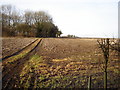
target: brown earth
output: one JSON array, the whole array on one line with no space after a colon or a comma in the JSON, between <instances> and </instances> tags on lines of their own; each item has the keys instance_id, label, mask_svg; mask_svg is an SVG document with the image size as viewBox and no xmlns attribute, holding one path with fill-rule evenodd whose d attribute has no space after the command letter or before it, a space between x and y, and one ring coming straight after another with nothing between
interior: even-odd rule
<instances>
[{"instance_id":1,"label":"brown earth","mask_svg":"<svg viewBox=\"0 0 120 90\"><path fill-rule=\"evenodd\" d=\"M33 50L24 57L23 57L19 59L14 62L6 64L3 63L3 70L7 70L2 72L4 73L10 71L10 73L5 74L5 77L3 77L3 87L6 88L15 88L17 87L22 88L20 87L27 88L77 88L87 88L88 78L90 76L92 76L92 87L95 88L103 88L103 73L104 59L101 51L98 47L96 39L71 39L51 38L44 38ZM118 88L120 87L119 80L119 65L120 63L118 59L118 56L116 56L115 52L111 51L110 58L108 66L108 87L111 88ZM10 60L6 61L9 62L9 61Z\"/></svg>"},{"instance_id":2,"label":"brown earth","mask_svg":"<svg viewBox=\"0 0 120 90\"><path fill-rule=\"evenodd\" d=\"M29 39L31 38L7 38L9 37L4 38L6 37L2 38L2 58L6 57L7 56L12 55L12 54L17 52L23 48L27 46L31 43L37 39L33 38Z\"/></svg>"},{"instance_id":3,"label":"brown earth","mask_svg":"<svg viewBox=\"0 0 120 90\"><path fill-rule=\"evenodd\" d=\"M41 43L41 47L37 50L39 50L38 53L39 54L43 56L46 56L46 58L51 59L60 59L72 56L72 55L75 56L73 55L78 55L78 54L82 56L82 54L88 53L92 53L96 51L97 48L98 50L97 45L96 39L62 39L48 38L49 39L44 39Z\"/></svg>"},{"instance_id":4,"label":"brown earth","mask_svg":"<svg viewBox=\"0 0 120 90\"><path fill-rule=\"evenodd\" d=\"M13 56L2 61L2 87L6 89L10 89L14 87L14 86L17 82L15 81L18 81L19 77L18 78L20 71L21 73L21 71L23 67L25 62L29 60L30 56L34 54L37 46L38 46L41 41L41 39L39 39L36 41L31 45L27 47L23 50L17 55ZM17 58L18 57L20 58Z\"/></svg>"}]
</instances>

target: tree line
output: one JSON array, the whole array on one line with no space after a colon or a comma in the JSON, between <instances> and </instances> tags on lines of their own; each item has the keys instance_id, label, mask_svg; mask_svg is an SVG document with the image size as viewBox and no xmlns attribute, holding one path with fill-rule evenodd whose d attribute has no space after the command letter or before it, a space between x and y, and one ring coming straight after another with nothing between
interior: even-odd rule
<instances>
[{"instance_id":1,"label":"tree line","mask_svg":"<svg viewBox=\"0 0 120 90\"><path fill-rule=\"evenodd\" d=\"M53 22L53 20L52 18L47 12L43 11L26 11L21 14L14 6L10 5L1 5L0 7L1 13L0 22L2 22L2 36L16 36L33 37L59 37L62 33L58 28Z\"/></svg>"}]
</instances>

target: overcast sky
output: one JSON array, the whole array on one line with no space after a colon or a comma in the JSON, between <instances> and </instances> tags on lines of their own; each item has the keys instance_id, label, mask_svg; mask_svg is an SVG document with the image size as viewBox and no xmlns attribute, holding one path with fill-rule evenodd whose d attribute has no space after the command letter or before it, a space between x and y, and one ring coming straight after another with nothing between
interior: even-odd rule
<instances>
[{"instance_id":1,"label":"overcast sky","mask_svg":"<svg viewBox=\"0 0 120 90\"><path fill-rule=\"evenodd\" d=\"M120 0L0 0L0 5L5 4L10 4L16 6L16 8L18 8L23 11L26 10L35 10L33 11L43 10L49 13L53 18L54 23L56 24L63 33L63 35L67 35L70 34L75 35L81 37L117 37L118 33L118 1Z\"/></svg>"}]
</instances>

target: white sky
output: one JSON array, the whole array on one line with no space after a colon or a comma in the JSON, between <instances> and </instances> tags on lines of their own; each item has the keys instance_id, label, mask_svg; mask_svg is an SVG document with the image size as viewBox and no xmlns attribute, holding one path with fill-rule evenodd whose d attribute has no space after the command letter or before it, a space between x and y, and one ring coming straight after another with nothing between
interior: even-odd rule
<instances>
[{"instance_id":1,"label":"white sky","mask_svg":"<svg viewBox=\"0 0 120 90\"><path fill-rule=\"evenodd\" d=\"M54 23L56 24L63 33L63 35L67 35L70 34L75 35L81 37L117 37L118 33L118 1L120 0L0 0L0 5L3 4L11 4L15 6L21 10L32 10L36 11L41 10L47 11L53 18Z\"/></svg>"}]
</instances>

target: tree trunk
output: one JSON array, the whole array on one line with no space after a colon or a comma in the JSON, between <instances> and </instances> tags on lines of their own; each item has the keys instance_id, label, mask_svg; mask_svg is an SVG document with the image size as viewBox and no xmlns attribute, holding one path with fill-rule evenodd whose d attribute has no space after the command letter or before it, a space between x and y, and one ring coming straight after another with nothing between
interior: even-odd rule
<instances>
[{"instance_id":1,"label":"tree trunk","mask_svg":"<svg viewBox=\"0 0 120 90\"><path fill-rule=\"evenodd\" d=\"M105 66L104 75L104 89L107 90L107 65Z\"/></svg>"}]
</instances>

